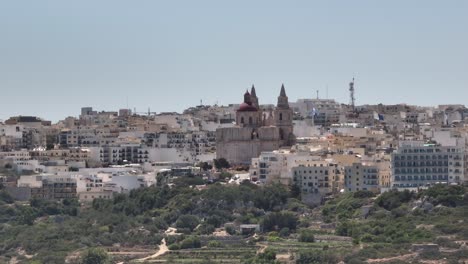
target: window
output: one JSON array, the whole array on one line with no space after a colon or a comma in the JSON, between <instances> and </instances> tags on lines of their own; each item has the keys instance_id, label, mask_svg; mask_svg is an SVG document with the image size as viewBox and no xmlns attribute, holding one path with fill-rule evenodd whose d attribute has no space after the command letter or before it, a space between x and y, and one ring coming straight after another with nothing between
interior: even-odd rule
<instances>
[{"instance_id":1,"label":"window","mask_svg":"<svg viewBox=\"0 0 468 264\"><path fill-rule=\"evenodd\" d=\"M279 118L280 122L283 118L283 117L282 113L280 113Z\"/></svg>"}]
</instances>

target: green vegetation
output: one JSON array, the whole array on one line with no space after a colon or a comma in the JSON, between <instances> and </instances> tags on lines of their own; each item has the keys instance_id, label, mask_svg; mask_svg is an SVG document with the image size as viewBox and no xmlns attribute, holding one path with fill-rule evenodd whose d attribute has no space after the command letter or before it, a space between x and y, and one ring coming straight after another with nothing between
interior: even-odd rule
<instances>
[{"instance_id":1,"label":"green vegetation","mask_svg":"<svg viewBox=\"0 0 468 264\"><path fill-rule=\"evenodd\" d=\"M33 255L32 259L44 263L63 263L65 258L74 252L93 247L113 247L116 243L123 247L131 247L140 246L154 248L159 244L164 236L164 231L170 226L176 227L178 231L191 235L179 241L173 246L181 249L201 247L201 242L196 235L211 234L215 228L223 227L225 223L233 222L237 224L262 222L268 215L277 215L292 218L291 213L282 213L288 206L289 191L286 186L278 185L262 188L252 184L243 184L239 186L223 186L218 184L212 185L207 190L199 191L190 187L193 182L188 176L185 180L177 181L175 187L152 187L135 190L127 194L116 194L112 200L96 199L90 207L81 207L76 200L64 200L60 202L32 199L29 204L14 203L6 193L0 190L0 255L5 260L17 255L17 250L24 250L26 255ZM274 217L267 217L276 221ZM285 222L284 226L291 226ZM235 233L235 229L228 232Z\"/></svg>"},{"instance_id":2,"label":"green vegetation","mask_svg":"<svg viewBox=\"0 0 468 264\"><path fill-rule=\"evenodd\" d=\"M297 264L333 264L338 263L340 259L338 255L324 250L310 250L308 251L303 251L299 252L298 257L296 261Z\"/></svg>"},{"instance_id":3,"label":"green vegetation","mask_svg":"<svg viewBox=\"0 0 468 264\"><path fill-rule=\"evenodd\" d=\"M329 222L335 222L337 226L335 231L336 235L352 237L354 243L363 244L364 248L357 252L347 256L347 261L363 261L370 258L381 258L409 253L411 243L437 243L443 247L455 247L453 240L463 240L468 239L468 224L465 219L468 214L468 200L466 196L466 188L459 186L437 185L420 193L391 191L382 194L374 200L370 197L356 193L352 194L344 194L330 201L323 207L322 212L325 220ZM363 205L370 206L368 214L363 213ZM437 238L448 235L453 236L451 240Z\"/></svg>"},{"instance_id":4,"label":"green vegetation","mask_svg":"<svg viewBox=\"0 0 468 264\"><path fill-rule=\"evenodd\" d=\"M86 264L103 264L110 263L110 259L108 255L105 251L101 249L92 248L87 250L84 254L82 258L81 263Z\"/></svg>"},{"instance_id":5,"label":"green vegetation","mask_svg":"<svg viewBox=\"0 0 468 264\"><path fill-rule=\"evenodd\" d=\"M289 230L295 230L298 222L297 216L292 213L282 211L284 212L276 212L266 215L263 219L262 223L264 230L265 231L280 230L284 228L286 228Z\"/></svg>"},{"instance_id":6,"label":"green vegetation","mask_svg":"<svg viewBox=\"0 0 468 264\"><path fill-rule=\"evenodd\" d=\"M231 167L230 166L229 162L225 159L223 158L219 158L221 159L214 159L213 161L215 168L219 170L227 168Z\"/></svg>"},{"instance_id":7,"label":"green vegetation","mask_svg":"<svg viewBox=\"0 0 468 264\"><path fill-rule=\"evenodd\" d=\"M111 200L97 199L89 206L81 206L76 200L66 199L60 202L33 199L26 203L14 202L6 192L0 189L0 263L7 262L14 257L24 263L61 263L74 257L83 263L104 263L117 262L119 257L105 252L114 248L141 248L154 251L164 237L170 251L160 258L173 263L276 263L278 256L285 256L299 263L336 263L343 260L347 263L361 263L367 259L391 257L410 253L411 243L436 243L455 252L449 256L445 253L420 255L423 259L460 256L467 255L454 240L468 240L468 200L465 188L458 186L435 186L419 193L391 191L376 197L373 193L364 191L339 195L319 208L313 209L302 203L294 189L278 184L262 187L248 183L237 185L213 184L202 190L190 187L203 179L195 177L185 177L176 181L173 187L152 187L135 190L127 194L118 194ZM253 236L240 236L237 227L241 224L260 224L262 231ZM223 228L232 236L227 241L212 235L216 228ZM321 220L333 227L325 230L311 224ZM351 237L343 240L322 240L330 235ZM165 235L168 226L177 228L177 235Z\"/></svg>"},{"instance_id":8,"label":"green vegetation","mask_svg":"<svg viewBox=\"0 0 468 264\"><path fill-rule=\"evenodd\" d=\"M302 230L300 230L298 240L300 242L315 242L314 232L312 230L304 229Z\"/></svg>"},{"instance_id":9,"label":"green vegetation","mask_svg":"<svg viewBox=\"0 0 468 264\"><path fill-rule=\"evenodd\" d=\"M280 263L275 261L276 259L276 253L273 249L269 248L267 248L263 251L265 252L261 252L254 257L246 261L246 264L269 264Z\"/></svg>"}]
</instances>

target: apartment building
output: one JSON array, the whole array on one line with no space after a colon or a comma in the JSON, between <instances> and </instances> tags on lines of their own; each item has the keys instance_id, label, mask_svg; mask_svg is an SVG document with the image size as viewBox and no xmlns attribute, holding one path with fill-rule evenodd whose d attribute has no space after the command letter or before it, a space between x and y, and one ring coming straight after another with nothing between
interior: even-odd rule
<instances>
[{"instance_id":1,"label":"apartment building","mask_svg":"<svg viewBox=\"0 0 468 264\"><path fill-rule=\"evenodd\" d=\"M32 176L21 176L17 183L17 187L22 188L30 188L31 198L37 198L57 200L67 198L73 198L77 197L77 182L76 178L68 176L44 175L36 175Z\"/></svg>"},{"instance_id":2,"label":"apartment building","mask_svg":"<svg viewBox=\"0 0 468 264\"><path fill-rule=\"evenodd\" d=\"M432 144L424 144L421 142L403 142L398 150L392 154L392 187L401 188L413 188L426 186L437 183L443 183L450 184L455 183L459 184L464 182L464 176L466 159L464 147L447 146L443 146Z\"/></svg>"},{"instance_id":3,"label":"apartment building","mask_svg":"<svg viewBox=\"0 0 468 264\"><path fill-rule=\"evenodd\" d=\"M298 99L296 103L290 103L296 113L297 112L303 117L308 117L313 118L315 125L320 125L324 126L340 122L341 107L339 103L332 99Z\"/></svg>"},{"instance_id":4,"label":"apartment building","mask_svg":"<svg viewBox=\"0 0 468 264\"><path fill-rule=\"evenodd\" d=\"M335 163L327 161L311 161L293 168L292 167L293 182L300 187L303 194L311 193L312 194L319 194L323 196L331 194L333 191L333 182L338 179L337 172L338 174L338 165Z\"/></svg>"},{"instance_id":5,"label":"apartment building","mask_svg":"<svg viewBox=\"0 0 468 264\"><path fill-rule=\"evenodd\" d=\"M344 176L345 190L349 192L364 190L378 192L380 184L379 175L379 167L375 165L368 165L358 162L359 163L354 163L350 166L344 166Z\"/></svg>"}]
</instances>

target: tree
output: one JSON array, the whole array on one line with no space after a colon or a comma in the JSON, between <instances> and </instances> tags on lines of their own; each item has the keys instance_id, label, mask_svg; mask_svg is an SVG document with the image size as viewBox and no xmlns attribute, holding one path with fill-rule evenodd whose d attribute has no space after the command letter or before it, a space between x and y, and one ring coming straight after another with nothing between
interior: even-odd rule
<instances>
[{"instance_id":1,"label":"tree","mask_svg":"<svg viewBox=\"0 0 468 264\"><path fill-rule=\"evenodd\" d=\"M296 184L292 184L291 186L290 184L290 189L291 197L294 198L298 199L299 201L301 198L301 191L300 186L299 186Z\"/></svg>"},{"instance_id":2,"label":"tree","mask_svg":"<svg viewBox=\"0 0 468 264\"><path fill-rule=\"evenodd\" d=\"M82 258L81 264L105 264L110 263L110 259L107 253L103 249L95 248L91 248L86 251Z\"/></svg>"},{"instance_id":3,"label":"tree","mask_svg":"<svg viewBox=\"0 0 468 264\"><path fill-rule=\"evenodd\" d=\"M420 195L424 195L431 198L431 202L436 205L441 204L445 206L455 207L460 204L461 204L463 200L463 195L467 192L463 186L454 186L441 184L437 184L428 189L423 191Z\"/></svg>"},{"instance_id":4,"label":"tree","mask_svg":"<svg viewBox=\"0 0 468 264\"><path fill-rule=\"evenodd\" d=\"M58 136L55 134L50 134L46 135L46 149L49 150L53 149L55 144L59 143L58 142Z\"/></svg>"},{"instance_id":5,"label":"tree","mask_svg":"<svg viewBox=\"0 0 468 264\"><path fill-rule=\"evenodd\" d=\"M201 162L198 164L198 168L199 166L203 171L207 171L211 169L212 169L213 166L209 164L206 162Z\"/></svg>"},{"instance_id":6,"label":"tree","mask_svg":"<svg viewBox=\"0 0 468 264\"><path fill-rule=\"evenodd\" d=\"M214 165L216 169L220 170L224 168L229 168L230 166L229 162L224 158L219 158L221 159L214 159Z\"/></svg>"},{"instance_id":7,"label":"tree","mask_svg":"<svg viewBox=\"0 0 468 264\"><path fill-rule=\"evenodd\" d=\"M19 223L27 225L33 225L35 220L37 216L37 212L33 208L26 206L22 206L19 213L18 218Z\"/></svg>"},{"instance_id":8,"label":"tree","mask_svg":"<svg viewBox=\"0 0 468 264\"><path fill-rule=\"evenodd\" d=\"M14 200L10 194L6 191L5 190L1 190L2 189L2 185L0 185L0 197L0 201L2 201L6 203L10 204L14 202Z\"/></svg>"},{"instance_id":9,"label":"tree","mask_svg":"<svg viewBox=\"0 0 468 264\"><path fill-rule=\"evenodd\" d=\"M298 219L295 215L289 212L285 211L283 212L276 212L268 214L263 218L263 225L264 231L281 230L279 229L285 228L289 228L289 230L295 230L297 225Z\"/></svg>"},{"instance_id":10,"label":"tree","mask_svg":"<svg viewBox=\"0 0 468 264\"><path fill-rule=\"evenodd\" d=\"M277 184L272 184L264 187L258 190L254 193L255 197L254 198L254 202L256 207L266 210L274 210L276 206L277 208L287 203L287 199L289 198L289 192L287 187L279 183L275 183Z\"/></svg>"},{"instance_id":11,"label":"tree","mask_svg":"<svg viewBox=\"0 0 468 264\"><path fill-rule=\"evenodd\" d=\"M228 178L231 178L232 176L232 174L228 172L221 172L219 176L220 181L221 180L224 180Z\"/></svg>"},{"instance_id":12,"label":"tree","mask_svg":"<svg viewBox=\"0 0 468 264\"><path fill-rule=\"evenodd\" d=\"M191 230L189 231L193 231L198 225L200 221L199 221L198 217L191 215L181 215L176 222L176 227L179 228L186 228Z\"/></svg>"}]
</instances>

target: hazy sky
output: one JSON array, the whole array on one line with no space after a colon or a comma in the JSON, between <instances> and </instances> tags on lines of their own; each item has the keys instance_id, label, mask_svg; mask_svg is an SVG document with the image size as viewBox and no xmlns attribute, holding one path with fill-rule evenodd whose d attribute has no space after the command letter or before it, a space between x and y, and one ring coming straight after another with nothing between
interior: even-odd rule
<instances>
[{"instance_id":1,"label":"hazy sky","mask_svg":"<svg viewBox=\"0 0 468 264\"><path fill-rule=\"evenodd\" d=\"M355 75L357 104L378 103L405 103L425 105L448 103L468 103L468 1L393 0L389 1L361 0L323 1L238 1L188 1L116 1L85 0L75 1L26 1L0 1L0 120L15 115L36 115L55 121L69 115L78 115L81 106L91 106L98 110L116 110L128 106L139 111L180 111L199 102L225 104L242 102L244 90L254 83L261 103L275 103L283 82L291 102L301 98L316 98L316 90L320 90L320 97L325 98L328 85L328 97L348 104L348 82Z\"/></svg>"}]
</instances>

